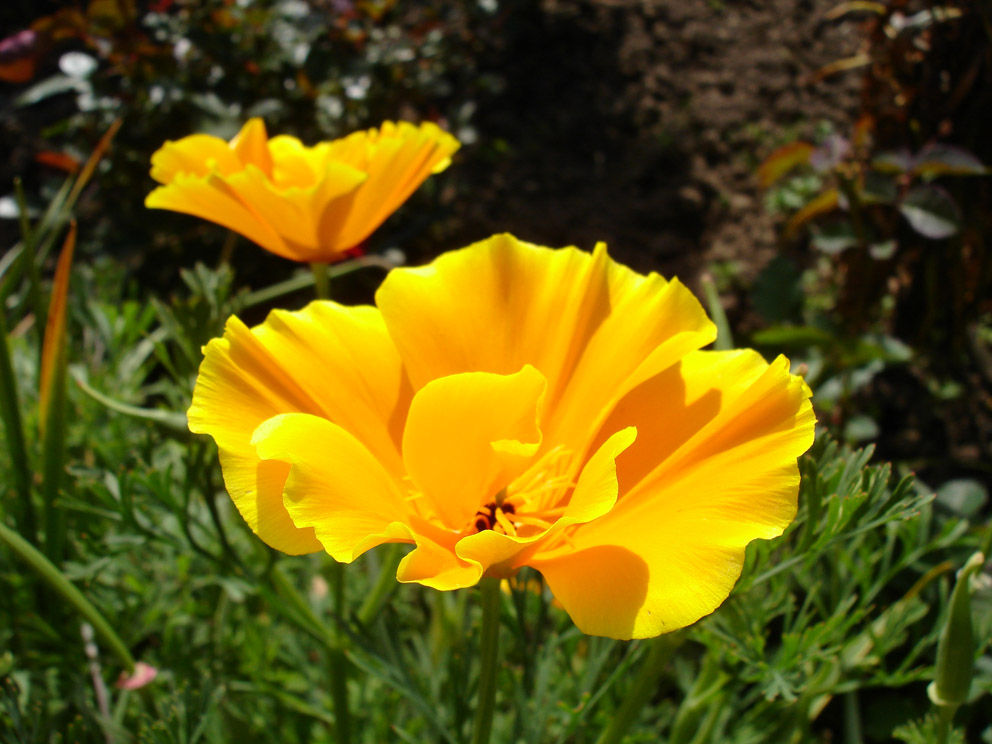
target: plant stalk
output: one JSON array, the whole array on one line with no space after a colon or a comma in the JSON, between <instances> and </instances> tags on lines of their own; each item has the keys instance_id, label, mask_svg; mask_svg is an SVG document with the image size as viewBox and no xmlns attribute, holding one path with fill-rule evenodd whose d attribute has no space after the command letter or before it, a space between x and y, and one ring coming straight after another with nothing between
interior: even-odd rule
<instances>
[{"instance_id":1,"label":"plant stalk","mask_svg":"<svg viewBox=\"0 0 992 744\"><path fill-rule=\"evenodd\" d=\"M650 647L646 656L628 693L610 724L597 741L597 744L619 744L628 730L636 720L643 706L649 701L656 690L658 681L673 653L675 646L667 637L662 636L649 641Z\"/></svg>"},{"instance_id":2,"label":"plant stalk","mask_svg":"<svg viewBox=\"0 0 992 744\"><path fill-rule=\"evenodd\" d=\"M472 735L471 744L489 744L495 705L498 664L498 640L500 621L500 596L499 579L487 577L480 582L481 593L482 619L479 654L481 664L477 706Z\"/></svg>"},{"instance_id":3,"label":"plant stalk","mask_svg":"<svg viewBox=\"0 0 992 744\"><path fill-rule=\"evenodd\" d=\"M314 279L315 293L317 300L330 300L330 279L327 262L311 262L311 268Z\"/></svg>"}]
</instances>

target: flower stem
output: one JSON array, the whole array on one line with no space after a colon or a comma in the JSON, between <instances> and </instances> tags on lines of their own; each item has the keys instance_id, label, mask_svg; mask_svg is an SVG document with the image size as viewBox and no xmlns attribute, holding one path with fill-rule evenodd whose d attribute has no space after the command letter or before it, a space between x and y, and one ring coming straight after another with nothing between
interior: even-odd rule
<instances>
[{"instance_id":1,"label":"flower stem","mask_svg":"<svg viewBox=\"0 0 992 744\"><path fill-rule=\"evenodd\" d=\"M330 280L327 263L321 262L311 262L311 268L314 278L315 292L316 298L320 300L326 300L330 299Z\"/></svg>"},{"instance_id":2,"label":"flower stem","mask_svg":"<svg viewBox=\"0 0 992 744\"><path fill-rule=\"evenodd\" d=\"M479 654L481 663L477 708L473 728L471 744L487 744L489 740L494 712L498 662L498 639L500 619L500 597L499 580L494 578L483 578L480 584L481 591L482 619Z\"/></svg>"},{"instance_id":3,"label":"flower stem","mask_svg":"<svg viewBox=\"0 0 992 744\"><path fill-rule=\"evenodd\" d=\"M395 577L400 557L399 545L388 545L382 552L383 557L378 576L375 584L364 600L357 614L358 620L362 625L366 625L374 619L381 609L389 593L396 585Z\"/></svg>"},{"instance_id":4,"label":"flower stem","mask_svg":"<svg viewBox=\"0 0 992 744\"><path fill-rule=\"evenodd\" d=\"M618 744L635 721L642 707L649 701L656 690L658 680L671 657L676 645L668 637L662 636L649 641L650 647L646 657L643 661L631 688L609 726L601 735L595 744Z\"/></svg>"},{"instance_id":5,"label":"flower stem","mask_svg":"<svg viewBox=\"0 0 992 744\"><path fill-rule=\"evenodd\" d=\"M328 653L331 691L334 710L335 724L338 744L348 744L350 740L350 717L347 691L348 661L342 649L342 635L339 627L332 633L336 644ZM334 561L329 567L329 573L335 613L339 621L345 616L344 574L343 565Z\"/></svg>"}]
</instances>

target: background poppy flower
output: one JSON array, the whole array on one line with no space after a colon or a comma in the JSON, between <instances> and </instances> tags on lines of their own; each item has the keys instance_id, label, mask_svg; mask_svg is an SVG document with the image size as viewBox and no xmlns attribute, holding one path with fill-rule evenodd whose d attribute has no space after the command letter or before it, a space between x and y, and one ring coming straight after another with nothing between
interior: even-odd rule
<instances>
[{"instance_id":1,"label":"background poppy flower","mask_svg":"<svg viewBox=\"0 0 992 744\"><path fill-rule=\"evenodd\" d=\"M711 612L726 598L740 574L747 542L779 535L794 517L799 481L797 458L812 444L815 422L807 387L781 356L769 365L755 351L697 351L716 337L714 327L693 295L676 280L640 275L612 261L601 243L591 255L573 248L550 250L502 235L442 256L426 267L392 270L375 296L377 307L349 307L316 301L300 312L274 311L262 325L250 329L232 316L223 337L207 344L189 413L191 431L211 434L218 444L227 488L245 519L267 544L291 554L324 549L342 563L385 541L415 544L398 567L398 579L446 590L473 585L484 575L505 578L526 564L540 570L557 598L583 632L620 638L648 637L682 627Z\"/></svg>"},{"instance_id":2,"label":"background poppy flower","mask_svg":"<svg viewBox=\"0 0 992 744\"><path fill-rule=\"evenodd\" d=\"M427 177L446 168L460 143L433 123L385 122L381 128L356 132L344 138L306 148L297 138L282 135L269 139L262 119L249 120L230 143L210 135L195 134L174 142L166 142L152 157L151 176L162 185L146 197L146 207L173 210L207 219L237 232L273 253L302 262L331 262L343 258L345 252L361 243L418 188Z\"/></svg>"}]
</instances>

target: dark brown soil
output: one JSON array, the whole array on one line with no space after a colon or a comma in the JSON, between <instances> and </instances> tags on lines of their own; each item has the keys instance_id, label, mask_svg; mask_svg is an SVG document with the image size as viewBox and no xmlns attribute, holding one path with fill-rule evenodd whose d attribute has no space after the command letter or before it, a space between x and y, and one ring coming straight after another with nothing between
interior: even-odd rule
<instances>
[{"instance_id":1,"label":"dark brown soil","mask_svg":"<svg viewBox=\"0 0 992 744\"><path fill-rule=\"evenodd\" d=\"M745 2L712 0L547 0L513 10L502 49L493 50L493 71L507 80L506 89L478 111L479 141L465 157L472 205L451 244L463 244L501 230L541 244L590 246L606 240L614 256L639 270L657 269L692 282L710 260L736 260L751 277L771 256L777 242L772 219L763 212L754 166L775 147L821 120L845 121L856 106L857 75L809 85L810 74L823 65L853 53L858 43L854 24L823 20L835 0Z\"/></svg>"}]
</instances>

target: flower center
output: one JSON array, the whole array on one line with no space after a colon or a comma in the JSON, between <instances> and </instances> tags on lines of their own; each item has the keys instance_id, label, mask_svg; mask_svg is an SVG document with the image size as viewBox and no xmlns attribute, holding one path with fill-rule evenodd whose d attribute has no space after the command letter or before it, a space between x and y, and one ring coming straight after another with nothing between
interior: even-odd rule
<instances>
[{"instance_id":1,"label":"flower center","mask_svg":"<svg viewBox=\"0 0 992 744\"><path fill-rule=\"evenodd\" d=\"M561 448L555 448L547 453L488 502L477 510L465 532L478 533L489 529L501 534L526 537L547 530L564 512L573 487L571 468L573 458L570 452Z\"/></svg>"}]
</instances>

